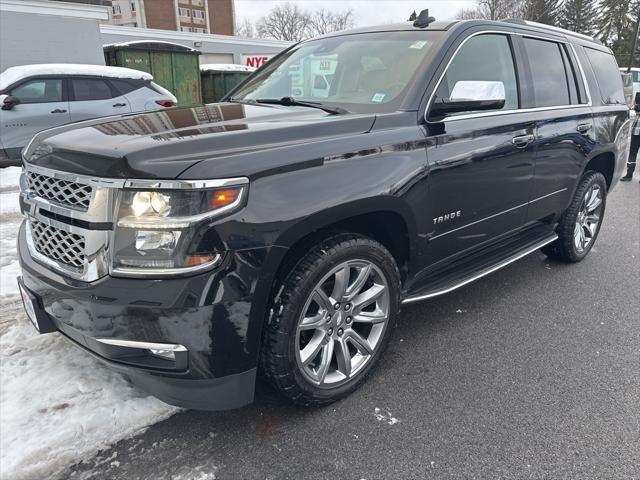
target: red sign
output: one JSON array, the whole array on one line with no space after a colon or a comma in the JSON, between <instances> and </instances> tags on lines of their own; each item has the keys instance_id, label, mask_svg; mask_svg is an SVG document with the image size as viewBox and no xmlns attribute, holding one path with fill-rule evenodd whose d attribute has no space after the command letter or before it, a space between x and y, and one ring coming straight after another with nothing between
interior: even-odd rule
<instances>
[{"instance_id":1,"label":"red sign","mask_svg":"<svg viewBox=\"0 0 640 480\"><path fill-rule=\"evenodd\" d=\"M242 55L242 64L251 67L258 68L265 64L270 59L275 55L272 54L258 54L254 55Z\"/></svg>"}]
</instances>

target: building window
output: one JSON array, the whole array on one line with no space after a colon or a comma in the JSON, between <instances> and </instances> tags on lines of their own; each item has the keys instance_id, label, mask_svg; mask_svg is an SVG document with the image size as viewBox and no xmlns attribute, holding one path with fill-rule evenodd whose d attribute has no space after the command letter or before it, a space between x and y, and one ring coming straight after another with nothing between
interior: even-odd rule
<instances>
[{"instance_id":1,"label":"building window","mask_svg":"<svg viewBox=\"0 0 640 480\"><path fill-rule=\"evenodd\" d=\"M205 14L204 10L199 10L193 9L192 12L194 18L204 19L205 18Z\"/></svg>"},{"instance_id":2,"label":"building window","mask_svg":"<svg viewBox=\"0 0 640 480\"><path fill-rule=\"evenodd\" d=\"M196 6L200 6L200 7L204 6L204 0L191 0L191 4Z\"/></svg>"},{"instance_id":3,"label":"building window","mask_svg":"<svg viewBox=\"0 0 640 480\"><path fill-rule=\"evenodd\" d=\"M182 17L190 17L190 9L184 8L179 8L179 15Z\"/></svg>"},{"instance_id":4,"label":"building window","mask_svg":"<svg viewBox=\"0 0 640 480\"><path fill-rule=\"evenodd\" d=\"M113 5L112 7L112 11L114 15L120 15L121 13L121 9L120 5Z\"/></svg>"},{"instance_id":5,"label":"building window","mask_svg":"<svg viewBox=\"0 0 640 480\"><path fill-rule=\"evenodd\" d=\"M135 2L131 2L131 10L132 12L136 12L136 6Z\"/></svg>"},{"instance_id":6,"label":"building window","mask_svg":"<svg viewBox=\"0 0 640 480\"><path fill-rule=\"evenodd\" d=\"M206 33L206 30L204 28L200 28L194 27L193 30L195 33Z\"/></svg>"}]
</instances>

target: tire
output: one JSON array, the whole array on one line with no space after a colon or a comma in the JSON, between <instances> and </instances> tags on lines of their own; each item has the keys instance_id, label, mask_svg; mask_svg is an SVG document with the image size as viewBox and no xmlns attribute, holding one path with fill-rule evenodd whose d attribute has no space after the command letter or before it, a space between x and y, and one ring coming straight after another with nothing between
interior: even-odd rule
<instances>
[{"instance_id":1,"label":"tire","mask_svg":"<svg viewBox=\"0 0 640 480\"><path fill-rule=\"evenodd\" d=\"M607 185L604 176L600 173L588 170L582 177L571 202L569 206L562 215L556 231L559 238L554 242L542 248L542 252L554 259L569 263L575 263L584 259L594 245L601 227L606 205Z\"/></svg>"},{"instance_id":2,"label":"tire","mask_svg":"<svg viewBox=\"0 0 640 480\"><path fill-rule=\"evenodd\" d=\"M308 406L319 406L331 403L353 392L362 382L385 350L399 309L400 277L394 258L381 244L369 238L352 234L338 234L318 242L297 263L276 290L277 294L273 301L264 331L260 368L263 378L294 403Z\"/></svg>"}]
</instances>

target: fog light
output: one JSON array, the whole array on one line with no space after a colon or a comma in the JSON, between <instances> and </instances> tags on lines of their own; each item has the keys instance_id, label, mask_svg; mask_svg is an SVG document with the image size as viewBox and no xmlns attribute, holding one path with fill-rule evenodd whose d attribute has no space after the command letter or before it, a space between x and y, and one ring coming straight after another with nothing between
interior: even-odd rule
<instances>
[{"instance_id":1,"label":"fog light","mask_svg":"<svg viewBox=\"0 0 640 480\"><path fill-rule=\"evenodd\" d=\"M165 359L173 361L175 361L175 351L173 350L161 349L149 349L149 351L152 355Z\"/></svg>"}]
</instances>

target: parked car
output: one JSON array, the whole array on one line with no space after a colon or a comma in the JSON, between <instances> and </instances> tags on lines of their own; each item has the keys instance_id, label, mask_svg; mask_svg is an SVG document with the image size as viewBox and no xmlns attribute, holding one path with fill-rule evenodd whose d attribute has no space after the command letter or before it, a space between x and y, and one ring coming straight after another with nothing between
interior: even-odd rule
<instances>
[{"instance_id":1,"label":"parked car","mask_svg":"<svg viewBox=\"0 0 640 480\"><path fill-rule=\"evenodd\" d=\"M20 165L20 151L36 133L42 130L77 121L125 113L157 110L175 106L177 101L175 96L162 87L154 83L150 74L127 68L69 64L39 64L10 67L0 74L0 166Z\"/></svg>"},{"instance_id":2,"label":"parked car","mask_svg":"<svg viewBox=\"0 0 640 480\"><path fill-rule=\"evenodd\" d=\"M640 68L631 68L630 72L627 72L628 68L620 68L621 73L630 73L632 77L633 89L633 94L635 97L635 94L640 92Z\"/></svg>"},{"instance_id":3,"label":"parked car","mask_svg":"<svg viewBox=\"0 0 640 480\"><path fill-rule=\"evenodd\" d=\"M621 177L628 151L630 122L618 66L610 50L588 36L520 21L435 21L422 13L415 22L359 29L301 42L278 55L218 104L93 121L39 133L25 150L21 202L26 219L19 232L20 284L27 312L41 333L57 331L164 401L189 408L217 410L251 403L258 373L291 401L305 405L324 405L355 391L382 356L402 306L446 294L541 249L547 256L569 263L582 261L594 246L603 220L608 194ZM331 57L336 67L328 89L314 97L314 82L290 81L290 76L312 74L319 57Z\"/></svg>"},{"instance_id":4,"label":"parked car","mask_svg":"<svg viewBox=\"0 0 640 480\"><path fill-rule=\"evenodd\" d=\"M633 75L630 73L621 73L621 76L623 84L623 89L626 102L630 109L633 109L634 105L634 96L633 89L634 91L633 79Z\"/></svg>"}]
</instances>

